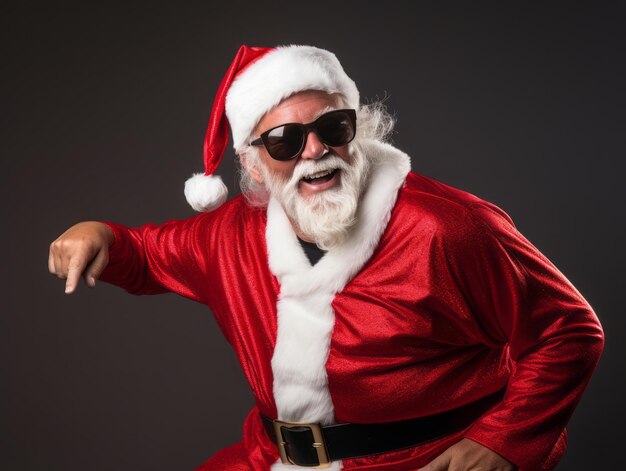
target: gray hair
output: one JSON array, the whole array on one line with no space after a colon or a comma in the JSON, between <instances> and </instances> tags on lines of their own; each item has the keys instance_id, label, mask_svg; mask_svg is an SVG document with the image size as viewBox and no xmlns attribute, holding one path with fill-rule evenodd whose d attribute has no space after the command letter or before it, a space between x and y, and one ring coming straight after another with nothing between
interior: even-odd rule
<instances>
[{"instance_id":1,"label":"gray hair","mask_svg":"<svg viewBox=\"0 0 626 471\"><path fill-rule=\"evenodd\" d=\"M364 140L373 140L383 142L389 142L395 123L395 119L387 110L382 100L366 104L362 104L357 111L357 131L354 142L358 143ZM264 184L255 181L248 170L241 163L241 159L245 159L248 167L253 168L263 165L260 159L260 149L256 146L245 145L237 150L239 161L238 168L240 189L250 205L257 207L265 207L269 200L269 193Z\"/></svg>"}]
</instances>

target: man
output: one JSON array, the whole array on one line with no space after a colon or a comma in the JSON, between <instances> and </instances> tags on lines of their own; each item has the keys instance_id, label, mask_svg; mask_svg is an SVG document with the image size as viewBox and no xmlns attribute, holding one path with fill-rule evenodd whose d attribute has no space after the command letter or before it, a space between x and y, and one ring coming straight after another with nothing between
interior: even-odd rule
<instances>
[{"instance_id":1,"label":"man","mask_svg":"<svg viewBox=\"0 0 626 471\"><path fill-rule=\"evenodd\" d=\"M192 207L205 213L188 219L130 229L115 223L86 222L73 226L50 246L49 270L66 280L66 292L73 292L82 273L90 287L98 277L137 294L173 292L208 305L238 356L257 402L245 421L243 441L216 454L202 469L288 469L325 464L332 469L409 470L545 470L554 468L565 450L565 427L597 363L603 347L603 332L593 310L566 278L517 230L506 213L491 203L413 172L407 155L383 141L393 122L379 106L359 106L359 92L332 53L311 47L251 48L241 47L217 93L205 141L205 175L195 175L186 183L185 194ZM242 166L243 194L224 204L227 192L215 172L224 153L229 125Z\"/></svg>"}]
</instances>

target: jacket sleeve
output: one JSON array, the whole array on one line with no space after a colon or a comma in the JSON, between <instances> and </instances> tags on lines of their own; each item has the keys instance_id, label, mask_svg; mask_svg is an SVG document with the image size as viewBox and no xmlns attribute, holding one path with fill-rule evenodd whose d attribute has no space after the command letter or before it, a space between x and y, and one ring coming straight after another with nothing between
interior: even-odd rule
<instances>
[{"instance_id":1,"label":"jacket sleeve","mask_svg":"<svg viewBox=\"0 0 626 471\"><path fill-rule=\"evenodd\" d=\"M564 453L566 440L565 427L594 371L603 349L604 337L598 318L589 304L565 276L518 231L506 213L492 203L482 202L471 205L472 235L466 243L464 252L452 266L480 328L494 345L508 345L513 365L504 400L471 426L465 436L491 449L515 464L523 471L546 470L554 468Z\"/></svg>"},{"instance_id":2,"label":"jacket sleeve","mask_svg":"<svg viewBox=\"0 0 626 471\"><path fill-rule=\"evenodd\" d=\"M206 302L206 286L210 286L210 281L205 278L211 271L206 265L211 258L210 249L203 241L209 241L201 215L184 220L173 220L160 225L150 223L132 228L113 222L103 221L113 231L115 239L109 248L109 262L99 279L120 287L133 294L142 295L170 292L201 302Z\"/></svg>"}]
</instances>

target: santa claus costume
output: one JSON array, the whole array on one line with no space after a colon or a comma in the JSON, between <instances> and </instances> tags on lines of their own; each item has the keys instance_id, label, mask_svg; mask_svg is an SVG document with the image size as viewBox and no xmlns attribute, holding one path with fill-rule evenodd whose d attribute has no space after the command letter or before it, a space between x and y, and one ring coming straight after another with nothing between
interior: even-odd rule
<instances>
[{"instance_id":1,"label":"santa claus costume","mask_svg":"<svg viewBox=\"0 0 626 471\"><path fill-rule=\"evenodd\" d=\"M221 205L226 193L213 174L224 150L229 122L237 150L248 140L258 120L283 99L301 90L318 90L342 94L349 107L358 108L360 95L331 52L309 47L291 46L274 49L242 48L218 91L205 146L205 174L188 183L187 196L194 207L207 211L188 219L132 228L106 221L116 235L102 279L136 294L176 293L207 305L237 355L257 403L245 421L242 441L214 455L202 469L246 470L297 469L280 462L278 450L264 427L262 416L291 422L376 424L400 421L454 410L503 389L505 396L469 425L447 435L410 447L375 455L333 461L331 469L404 470L420 468L465 436L489 448L525 471L554 469L566 447L565 427L588 382L603 348L603 332L594 311L567 278L517 230L508 215L496 206L473 195L410 171L409 157L391 145L369 139L356 143L372 163L370 179L359 204L356 223L348 238L311 266L281 205L272 198L266 208L253 207L240 195Z\"/></svg>"}]
</instances>

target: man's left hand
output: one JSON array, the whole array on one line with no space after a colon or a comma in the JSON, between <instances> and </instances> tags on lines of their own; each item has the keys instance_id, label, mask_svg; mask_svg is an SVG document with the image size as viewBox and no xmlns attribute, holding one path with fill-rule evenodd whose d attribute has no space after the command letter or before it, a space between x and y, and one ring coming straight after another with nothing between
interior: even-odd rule
<instances>
[{"instance_id":1,"label":"man's left hand","mask_svg":"<svg viewBox=\"0 0 626 471\"><path fill-rule=\"evenodd\" d=\"M472 470L489 471L516 471L517 467L496 453L472 440L465 438L453 445L427 465L418 471L468 471Z\"/></svg>"}]
</instances>

